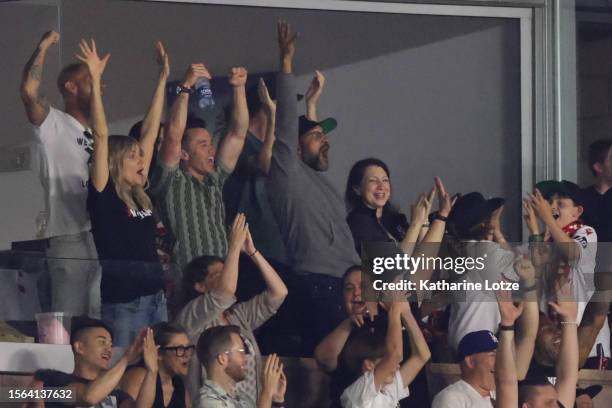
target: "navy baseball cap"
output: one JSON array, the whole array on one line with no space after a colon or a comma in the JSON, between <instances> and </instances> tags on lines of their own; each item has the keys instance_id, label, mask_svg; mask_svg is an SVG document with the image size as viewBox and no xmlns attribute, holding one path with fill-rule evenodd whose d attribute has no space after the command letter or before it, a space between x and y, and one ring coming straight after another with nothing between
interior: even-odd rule
<instances>
[{"instance_id":1,"label":"navy baseball cap","mask_svg":"<svg viewBox=\"0 0 612 408\"><path fill-rule=\"evenodd\" d=\"M314 127L319 126L322 128L324 134L327 134L334 130L337 126L337 121L333 118L327 118L319 122L309 120L306 116L303 115L299 117L299 136L303 135Z\"/></svg>"},{"instance_id":2,"label":"navy baseball cap","mask_svg":"<svg viewBox=\"0 0 612 408\"><path fill-rule=\"evenodd\" d=\"M488 330L481 330L468 333L461 340L458 346L457 355L459 362L463 361L465 357L475 354L484 352L488 352L496 350L498 345L498 340L492 332Z\"/></svg>"}]
</instances>

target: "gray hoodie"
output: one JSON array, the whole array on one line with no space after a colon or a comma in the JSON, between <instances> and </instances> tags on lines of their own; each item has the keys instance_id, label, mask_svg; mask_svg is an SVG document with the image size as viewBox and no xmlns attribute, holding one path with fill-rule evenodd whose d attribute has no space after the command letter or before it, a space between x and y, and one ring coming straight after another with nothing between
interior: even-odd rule
<instances>
[{"instance_id":1,"label":"gray hoodie","mask_svg":"<svg viewBox=\"0 0 612 408\"><path fill-rule=\"evenodd\" d=\"M305 273L317 273L340 278L348 267L355 264L360 264L360 260L356 252L351 232L346 221L346 209L342 198L325 174L306 165L298 156L298 118L295 77L291 74L279 73L277 77L277 129L270 171L267 181L267 188L270 204L280 228L287 250L290 264L295 271Z\"/></svg>"}]
</instances>

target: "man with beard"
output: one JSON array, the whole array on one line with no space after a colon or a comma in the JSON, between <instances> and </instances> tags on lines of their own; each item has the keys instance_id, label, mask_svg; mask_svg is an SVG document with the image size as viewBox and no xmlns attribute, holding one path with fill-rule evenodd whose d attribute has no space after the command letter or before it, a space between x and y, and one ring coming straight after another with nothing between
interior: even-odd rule
<instances>
[{"instance_id":1,"label":"man with beard","mask_svg":"<svg viewBox=\"0 0 612 408\"><path fill-rule=\"evenodd\" d=\"M243 340L238 326L229 325L227 326L215 326L204 331L199 338L196 350L199 361L204 365L209 377L204 383L198 396L195 400L195 408L256 408L283 407L286 388L286 379L280 359L274 354L269 357L262 372L263 389L256 404L249 395L236 390L236 384L245 379L250 351Z\"/></svg>"},{"instance_id":2,"label":"man with beard","mask_svg":"<svg viewBox=\"0 0 612 408\"><path fill-rule=\"evenodd\" d=\"M336 121L330 118L316 123L303 117L298 119L295 78L292 72L292 62L295 51L295 34L291 33L288 23L281 21L278 25L278 37L282 69L277 78L277 132L267 184L269 201L285 243L289 262L294 274L286 280L290 295L289 303L295 316L300 316L301 351L302 355L311 355L316 344L344 319L341 303L341 275L352 265L361 263L355 249L351 232L346 222L346 209L342 198L325 174L329 164L328 154L330 148L328 133L336 127Z\"/></svg>"},{"instance_id":3,"label":"man with beard","mask_svg":"<svg viewBox=\"0 0 612 408\"><path fill-rule=\"evenodd\" d=\"M24 69L20 90L22 99L28 119L40 144L42 162L41 169L41 181L46 193L44 218L38 221L38 238L49 238L47 253L51 285L51 310L63 311L75 315L88 314L97 318L100 313L100 269L97 261L97 254L91 233L91 226L86 204L89 175L88 163L93 149L93 140L90 127L89 106L91 91L91 79L87 66L81 63L72 63L63 68L57 79L57 85L64 102L64 111L52 107L41 91L42 72L47 52L61 38L57 32L51 31L44 34Z\"/></svg>"}]
</instances>

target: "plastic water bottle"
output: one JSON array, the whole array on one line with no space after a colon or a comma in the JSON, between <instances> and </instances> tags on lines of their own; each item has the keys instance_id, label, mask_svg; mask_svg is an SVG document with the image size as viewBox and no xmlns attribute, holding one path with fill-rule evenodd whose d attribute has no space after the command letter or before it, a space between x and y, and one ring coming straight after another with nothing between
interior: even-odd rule
<instances>
[{"instance_id":1,"label":"plastic water bottle","mask_svg":"<svg viewBox=\"0 0 612 408\"><path fill-rule=\"evenodd\" d=\"M209 108L213 108L215 105L212 92L210 85L210 81L206 78L199 78L195 85L195 94L197 102L198 107L203 110Z\"/></svg>"}]
</instances>

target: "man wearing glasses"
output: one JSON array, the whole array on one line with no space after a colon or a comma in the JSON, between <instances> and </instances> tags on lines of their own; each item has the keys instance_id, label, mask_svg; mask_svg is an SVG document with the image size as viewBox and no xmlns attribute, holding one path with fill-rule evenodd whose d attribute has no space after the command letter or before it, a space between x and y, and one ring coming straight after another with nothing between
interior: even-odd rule
<instances>
[{"instance_id":1,"label":"man wearing glasses","mask_svg":"<svg viewBox=\"0 0 612 408\"><path fill-rule=\"evenodd\" d=\"M196 408L253 408L284 407L284 396L286 388L286 380L280 360L276 355L271 355L268 359L262 372L262 391L256 404L250 396L236 389L236 384L245 379L248 360L250 352L240 334L240 327L232 325L226 326L216 326L205 330L199 338L196 350L199 360L206 370L208 377L200 390L198 397L194 399Z\"/></svg>"}]
</instances>

